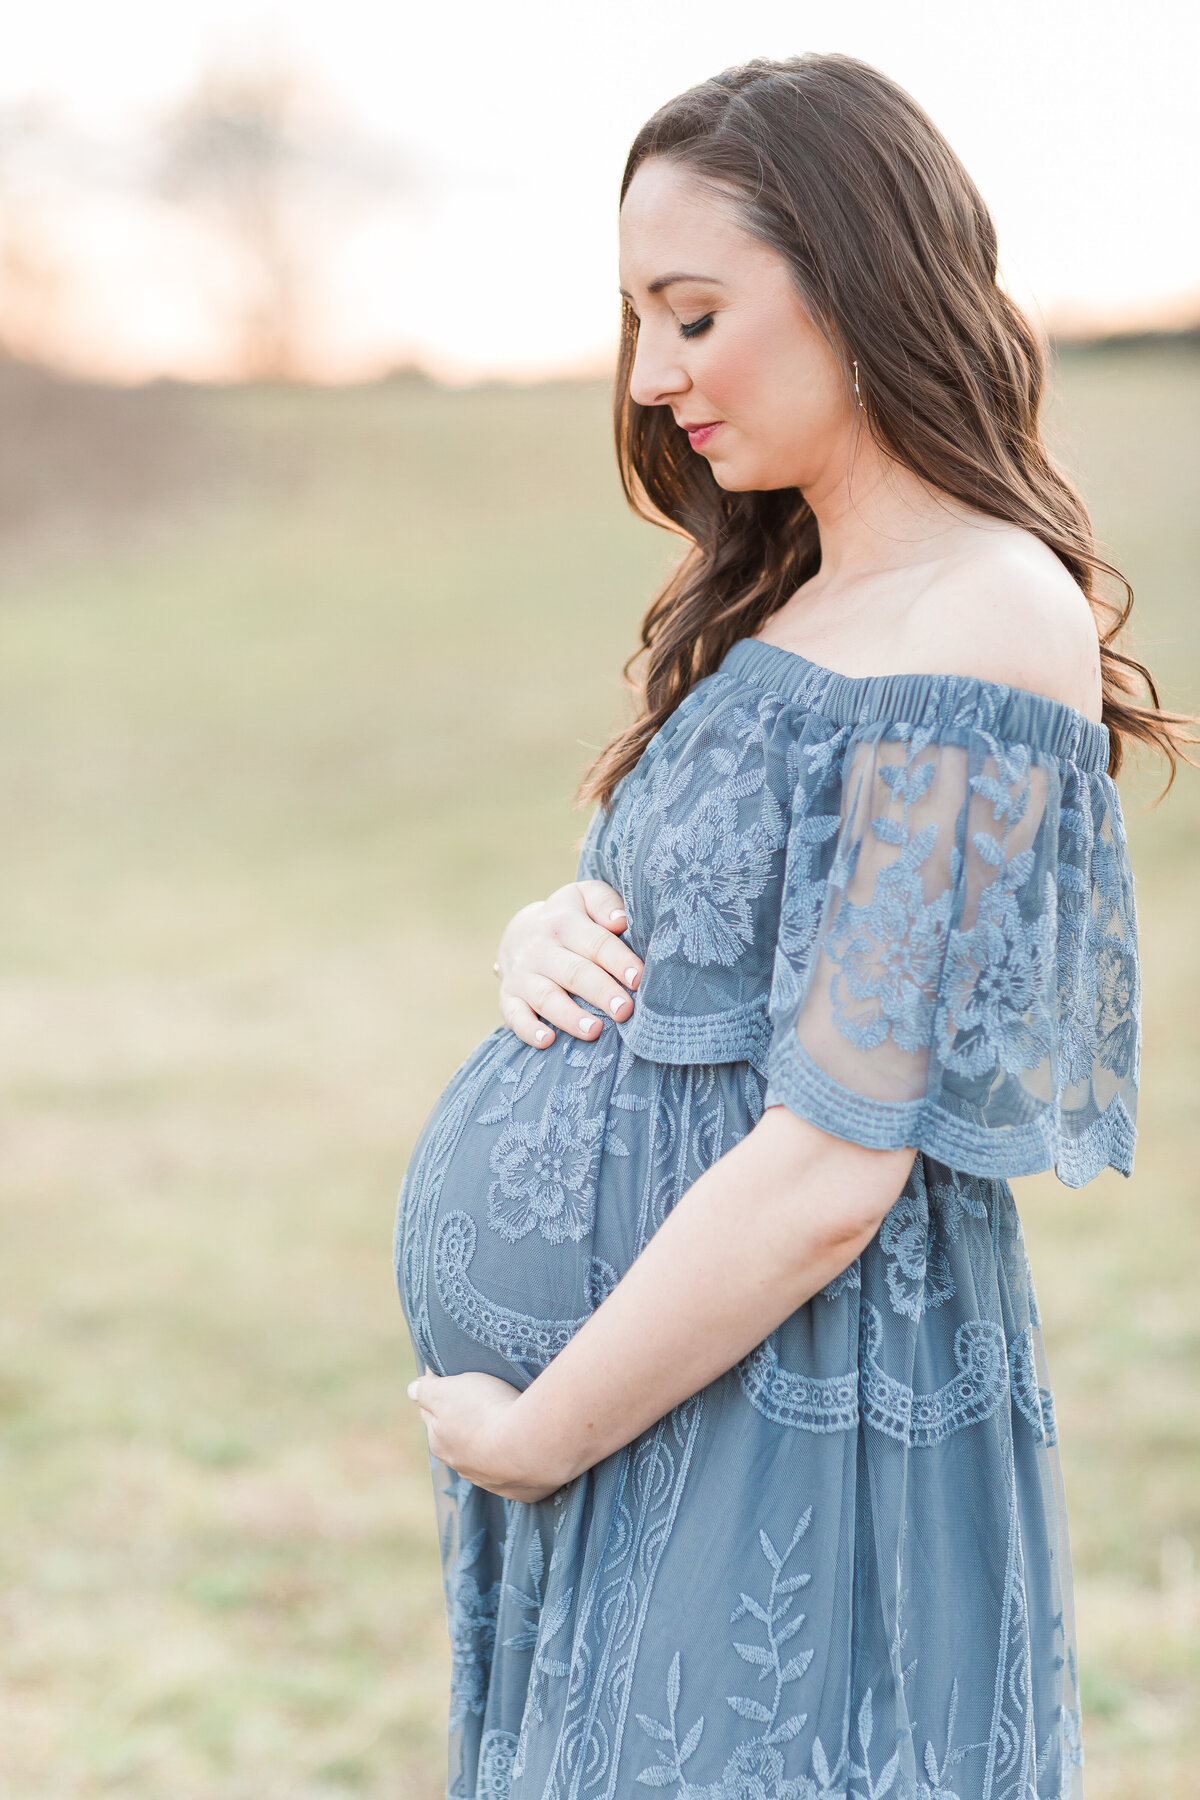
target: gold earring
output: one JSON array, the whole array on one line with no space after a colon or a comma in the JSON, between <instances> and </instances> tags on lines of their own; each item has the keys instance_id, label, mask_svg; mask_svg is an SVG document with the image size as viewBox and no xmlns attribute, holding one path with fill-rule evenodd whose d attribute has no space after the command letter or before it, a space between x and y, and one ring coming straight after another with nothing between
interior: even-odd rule
<instances>
[{"instance_id":1,"label":"gold earring","mask_svg":"<svg viewBox=\"0 0 1200 1800\"><path fill-rule=\"evenodd\" d=\"M853 359L854 383L854 389L858 406L862 409L863 405L859 384L858 364L857 359Z\"/></svg>"}]
</instances>

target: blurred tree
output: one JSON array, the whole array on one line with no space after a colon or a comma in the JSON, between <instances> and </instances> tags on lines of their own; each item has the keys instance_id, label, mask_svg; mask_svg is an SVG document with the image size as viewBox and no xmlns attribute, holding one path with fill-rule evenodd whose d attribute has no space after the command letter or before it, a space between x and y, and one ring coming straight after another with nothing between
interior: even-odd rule
<instances>
[{"instance_id":1,"label":"blurred tree","mask_svg":"<svg viewBox=\"0 0 1200 1800\"><path fill-rule=\"evenodd\" d=\"M308 337L319 315L332 237L350 221L355 202L402 184L401 172L393 156L343 127L328 99L308 75L276 62L246 68L214 67L162 127L156 182L164 197L190 208L222 233L233 256L235 325L241 340L241 371L251 379L296 380L308 372Z\"/></svg>"}]
</instances>

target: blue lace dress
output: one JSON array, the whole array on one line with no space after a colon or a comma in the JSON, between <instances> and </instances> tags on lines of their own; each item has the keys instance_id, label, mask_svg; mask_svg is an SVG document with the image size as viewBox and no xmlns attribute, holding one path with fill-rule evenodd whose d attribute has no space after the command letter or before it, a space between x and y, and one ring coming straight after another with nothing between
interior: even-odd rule
<instances>
[{"instance_id":1,"label":"blue lace dress","mask_svg":"<svg viewBox=\"0 0 1200 1800\"><path fill-rule=\"evenodd\" d=\"M1049 698L964 676L843 677L773 645L742 639L671 715L590 827L578 869L619 889L646 972L630 1021L536 1052L499 1027L457 1069L423 1129L404 1180L397 1221L396 1274L416 1356L435 1373L486 1370L524 1388L599 1305L691 1183L776 1103L864 1147L918 1147L909 1182L863 1255L734 1367L621 1449L537 1505L502 1501L433 1461L453 1662L449 1793L456 1800L623 1800L651 1789L680 1800L1050 1800L1077 1793L1081 1754L1069 1559L1055 1427L1033 1286L1008 1178L1051 1168L1076 1187L1108 1164L1130 1173L1140 1047L1134 895L1105 728Z\"/></svg>"}]
</instances>

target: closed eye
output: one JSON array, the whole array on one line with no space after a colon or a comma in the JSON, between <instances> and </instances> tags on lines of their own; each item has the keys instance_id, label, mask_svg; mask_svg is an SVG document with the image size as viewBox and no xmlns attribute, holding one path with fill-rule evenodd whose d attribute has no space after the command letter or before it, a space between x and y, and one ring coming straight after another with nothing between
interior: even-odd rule
<instances>
[{"instance_id":1,"label":"closed eye","mask_svg":"<svg viewBox=\"0 0 1200 1800\"><path fill-rule=\"evenodd\" d=\"M679 327L680 335L686 339L692 338L700 335L707 330L713 321L713 315L709 314L691 323L680 322Z\"/></svg>"}]
</instances>

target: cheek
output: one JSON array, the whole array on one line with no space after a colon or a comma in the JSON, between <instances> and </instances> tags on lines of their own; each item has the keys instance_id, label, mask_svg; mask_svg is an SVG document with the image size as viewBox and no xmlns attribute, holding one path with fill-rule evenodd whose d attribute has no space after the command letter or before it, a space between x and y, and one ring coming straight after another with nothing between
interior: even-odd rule
<instances>
[{"instance_id":1,"label":"cheek","mask_svg":"<svg viewBox=\"0 0 1200 1800\"><path fill-rule=\"evenodd\" d=\"M711 403L713 412L734 422L751 427L755 419L760 417L770 398L769 361L760 342L751 336L726 334L722 342L714 345L697 384Z\"/></svg>"},{"instance_id":2,"label":"cheek","mask_svg":"<svg viewBox=\"0 0 1200 1800\"><path fill-rule=\"evenodd\" d=\"M745 435L766 450L781 451L824 437L836 421L840 408L839 394L830 390L830 373L805 345L798 347L777 329L726 334L722 344L715 344L696 383L715 414L733 421Z\"/></svg>"}]
</instances>

